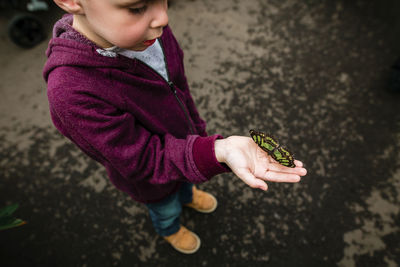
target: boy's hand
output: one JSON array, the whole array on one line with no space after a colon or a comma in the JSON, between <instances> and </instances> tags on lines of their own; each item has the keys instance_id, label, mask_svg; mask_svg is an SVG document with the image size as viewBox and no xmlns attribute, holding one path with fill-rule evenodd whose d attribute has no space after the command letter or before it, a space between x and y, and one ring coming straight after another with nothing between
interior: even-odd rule
<instances>
[{"instance_id":1,"label":"boy's hand","mask_svg":"<svg viewBox=\"0 0 400 267\"><path fill-rule=\"evenodd\" d=\"M215 152L217 160L226 164L230 167L233 172L237 176L252 188L258 188L266 191L268 187L265 181L278 182L287 182L294 183L300 181L300 176L305 176L307 172L301 161L295 160L295 168L286 167L278 163L274 160L265 152L249 137L236 136L232 136L225 139L220 139L215 141Z\"/></svg>"}]
</instances>

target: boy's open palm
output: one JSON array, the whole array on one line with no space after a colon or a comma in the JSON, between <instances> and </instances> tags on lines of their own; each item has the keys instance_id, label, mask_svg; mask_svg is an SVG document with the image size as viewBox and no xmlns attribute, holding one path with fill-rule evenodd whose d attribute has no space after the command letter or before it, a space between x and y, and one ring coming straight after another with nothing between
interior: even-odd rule
<instances>
[{"instance_id":1,"label":"boy's open palm","mask_svg":"<svg viewBox=\"0 0 400 267\"><path fill-rule=\"evenodd\" d=\"M300 176L305 176L307 172L301 161L295 160L295 168L286 167L278 163L258 146L251 138L240 136L232 136L225 139L215 140L215 152L218 161L223 162L229 166L233 172L237 176L252 188L258 188L266 191L268 187L265 181L276 182L285 182L294 183L300 181Z\"/></svg>"}]
</instances>

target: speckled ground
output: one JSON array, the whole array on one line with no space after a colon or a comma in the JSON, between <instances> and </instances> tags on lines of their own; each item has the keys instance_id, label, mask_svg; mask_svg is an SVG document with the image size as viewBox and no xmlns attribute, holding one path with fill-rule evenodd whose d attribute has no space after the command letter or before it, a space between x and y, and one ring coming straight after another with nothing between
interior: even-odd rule
<instances>
[{"instance_id":1,"label":"speckled ground","mask_svg":"<svg viewBox=\"0 0 400 267\"><path fill-rule=\"evenodd\" d=\"M46 42L30 50L23 50L13 46L2 31L0 37L1 78L0 87L0 204L20 203L17 216L28 221L27 225L0 233L0 266L375 266L400 266L400 111L400 95L388 93L386 89L391 65L400 54L397 30L400 12L392 12L400 6L394 1L381 4L377 1L273 0L247 0L193 1L173 0L170 10L170 23L185 52L187 75L200 113L208 122L208 132L226 135L247 135L250 128L268 131L279 137L307 167L309 174L298 184L271 184L268 192L252 190L232 175L220 175L200 187L214 193L219 201L219 207L213 214L205 215L184 209L182 222L202 238L202 246L198 253L188 256L177 253L154 232L145 208L114 188L107 179L104 169L84 155L54 129L49 118L45 87L41 77Z\"/></svg>"}]
</instances>

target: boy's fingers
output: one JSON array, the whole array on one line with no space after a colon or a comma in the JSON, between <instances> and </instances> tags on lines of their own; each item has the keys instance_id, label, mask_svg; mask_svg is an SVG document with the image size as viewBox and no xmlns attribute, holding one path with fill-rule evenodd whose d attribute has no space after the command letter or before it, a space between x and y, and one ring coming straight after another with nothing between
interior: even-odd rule
<instances>
[{"instance_id":1,"label":"boy's fingers","mask_svg":"<svg viewBox=\"0 0 400 267\"><path fill-rule=\"evenodd\" d=\"M286 167L278 163L270 163L268 167L269 171L286 173L287 174L295 174L301 176L305 176L307 173L306 169L301 166L298 166L295 161L296 166L297 167L293 168Z\"/></svg>"},{"instance_id":2,"label":"boy's fingers","mask_svg":"<svg viewBox=\"0 0 400 267\"><path fill-rule=\"evenodd\" d=\"M266 191L268 188L267 184L262 180L255 177L250 171L246 170L238 170L236 173L237 176L244 182L249 186L253 188L258 188L262 190Z\"/></svg>"},{"instance_id":3,"label":"boy's fingers","mask_svg":"<svg viewBox=\"0 0 400 267\"><path fill-rule=\"evenodd\" d=\"M268 181L275 182L282 182L295 183L300 181L301 179L299 175L291 173L286 173L271 171L267 171L264 176L263 178Z\"/></svg>"},{"instance_id":4,"label":"boy's fingers","mask_svg":"<svg viewBox=\"0 0 400 267\"><path fill-rule=\"evenodd\" d=\"M294 160L294 165L295 163L296 167L303 167L303 163L302 162L298 160Z\"/></svg>"}]
</instances>

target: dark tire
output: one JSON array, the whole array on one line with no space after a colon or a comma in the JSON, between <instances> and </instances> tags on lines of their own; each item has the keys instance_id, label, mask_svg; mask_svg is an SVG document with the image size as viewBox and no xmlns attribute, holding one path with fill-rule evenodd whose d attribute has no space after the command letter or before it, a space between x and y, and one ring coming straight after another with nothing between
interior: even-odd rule
<instances>
[{"instance_id":1,"label":"dark tire","mask_svg":"<svg viewBox=\"0 0 400 267\"><path fill-rule=\"evenodd\" d=\"M45 39L46 35L44 31L43 26L39 19L31 15L25 14L21 14L15 16L10 22L8 26L8 34L10 39L16 44L21 47L26 48L31 48L35 46Z\"/></svg>"}]
</instances>

